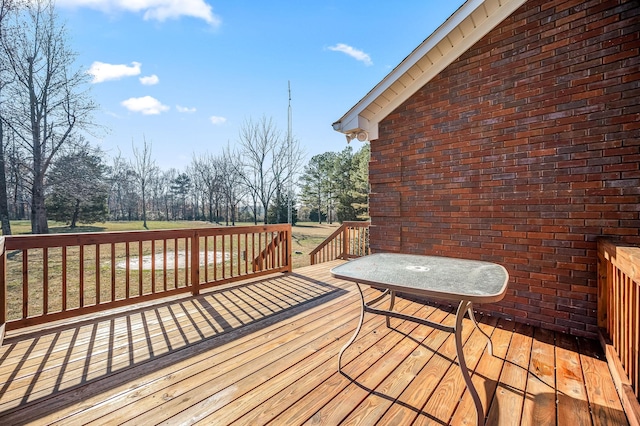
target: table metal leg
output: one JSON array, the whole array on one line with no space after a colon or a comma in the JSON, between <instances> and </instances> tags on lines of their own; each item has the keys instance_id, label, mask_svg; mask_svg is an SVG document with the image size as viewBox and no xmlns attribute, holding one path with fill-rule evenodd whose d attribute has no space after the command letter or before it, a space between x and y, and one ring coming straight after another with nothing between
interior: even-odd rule
<instances>
[{"instance_id":1,"label":"table metal leg","mask_svg":"<svg viewBox=\"0 0 640 426\"><path fill-rule=\"evenodd\" d=\"M361 303L361 311L358 325L353 335L349 341L343 346L339 354L338 361L338 370L341 374L341 362L342 356L344 352L355 340L360 331L362 326L365 312L365 302L361 287L357 282L355 287L357 287L360 295Z\"/></svg>"},{"instance_id":2,"label":"table metal leg","mask_svg":"<svg viewBox=\"0 0 640 426\"><path fill-rule=\"evenodd\" d=\"M472 308L472 303L470 301L462 300L459 305L456 315L456 323L454 332L456 344L456 348L458 360L463 377L474 402L477 414L477 425L484 426L484 413L481 401L471 379L465 359L463 351L462 336L462 322L467 311Z\"/></svg>"},{"instance_id":3,"label":"table metal leg","mask_svg":"<svg viewBox=\"0 0 640 426\"><path fill-rule=\"evenodd\" d=\"M395 299L396 293L394 290L391 290L390 293L390 304L389 311L392 311L394 307L395 303ZM386 324L388 328L391 328L390 323L390 317L388 316L386 316Z\"/></svg>"},{"instance_id":4,"label":"table metal leg","mask_svg":"<svg viewBox=\"0 0 640 426\"><path fill-rule=\"evenodd\" d=\"M468 310L469 315L476 328L487 338L488 353L493 356L492 343L490 336L483 330L480 328L478 323L474 315L473 308L471 302L470 303Z\"/></svg>"}]
</instances>

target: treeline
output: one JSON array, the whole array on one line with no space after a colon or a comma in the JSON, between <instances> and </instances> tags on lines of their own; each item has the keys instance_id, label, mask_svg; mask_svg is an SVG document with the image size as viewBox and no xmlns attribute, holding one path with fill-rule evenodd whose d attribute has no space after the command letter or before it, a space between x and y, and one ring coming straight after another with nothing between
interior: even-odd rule
<instances>
[{"instance_id":1,"label":"treeline","mask_svg":"<svg viewBox=\"0 0 640 426\"><path fill-rule=\"evenodd\" d=\"M354 153L352 147L348 146L340 153L329 152L312 157L306 166L300 179L301 195L308 220L320 222L325 221L330 223L336 220L340 222L356 220L368 220L368 165L370 157L370 146L366 143L360 150Z\"/></svg>"},{"instance_id":2,"label":"treeline","mask_svg":"<svg viewBox=\"0 0 640 426\"><path fill-rule=\"evenodd\" d=\"M153 159L152 144L143 139L140 147L133 147L134 158L128 159L120 155L111 158L88 144L77 146L55 158L46 179L46 208L49 219L67 223L72 229L79 223L126 220L200 220L229 225L241 222L284 223L288 221L288 165L284 157L288 157L288 147L283 138L272 138L270 143L256 145L255 141L270 141L263 133L263 137L252 140L238 141L234 147L227 147L222 154L194 154L190 164L183 170L175 169L161 170ZM339 153L329 152L312 157L294 182L292 204L293 223L299 220L323 222L367 219L367 185L369 146L365 144L357 153L349 146ZM8 161L9 214L12 220L27 219L30 210L28 184L16 161ZM247 122L244 127L254 127L254 131L273 127L268 120L257 123ZM300 152L294 142L297 162L292 172L300 171ZM259 158L279 158L283 160L258 162ZM14 152L15 146L9 144Z\"/></svg>"},{"instance_id":3,"label":"treeline","mask_svg":"<svg viewBox=\"0 0 640 426\"><path fill-rule=\"evenodd\" d=\"M3 235L11 235L10 220L30 220L32 233L47 233L49 218L66 223L73 228L79 223L92 223L110 220L143 220L145 228L148 220L200 220L228 224L243 221L280 223L298 219L324 221L365 219L367 215L367 169L369 154L368 146L355 153L350 146L340 153L327 153L313 157L305 167L298 140L282 134L270 118L248 119L242 124L236 141L217 154L195 154L186 170L161 170L153 160L152 143L143 137L133 142L133 158L125 158L120 154L111 158L91 144L87 136L103 130L92 119L97 106L88 94L88 74L74 65L75 53L69 48L66 30L58 21L53 0L0 0L0 218Z\"/></svg>"}]
</instances>

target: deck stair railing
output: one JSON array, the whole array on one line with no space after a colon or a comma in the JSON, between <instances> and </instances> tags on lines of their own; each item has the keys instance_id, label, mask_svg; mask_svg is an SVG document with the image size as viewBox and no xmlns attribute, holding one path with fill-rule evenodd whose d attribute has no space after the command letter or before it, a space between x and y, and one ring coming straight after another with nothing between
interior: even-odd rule
<instances>
[{"instance_id":1,"label":"deck stair railing","mask_svg":"<svg viewBox=\"0 0 640 426\"><path fill-rule=\"evenodd\" d=\"M53 321L129 305L183 293L199 294L201 289L272 273L291 271L291 225L275 225L119 232L7 236L0 239L0 340L4 331Z\"/></svg>"},{"instance_id":2,"label":"deck stair railing","mask_svg":"<svg viewBox=\"0 0 640 426\"><path fill-rule=\"evenodd\" d=\"M280 252L283 246L282 242L288 238L288 234L284 231L281 231L274 235L269 244L254 258L252 263L254 271L261 271L266 268L267 269L272 267L278 263L284 252Z\"/></svg>"},{"instance_id":3,"label":"deck stair railing","mask_svg":"<svg viewBox=\"0 0 640 426\"><path fill-rule=\"evenodd\" d=\"M359 257L369 254L369 230L370 222L352 221L346 221L324 241L310 253L310 262L312 265L339 259L347 259Z\"/></svg>"},{"instance_id":4,"label":"deck stair railing","mask_svg":"<svg viewBox=\"0 0 640 426\"><path fill-rule=\"evenodd\" d=\"M626 413L632 424L640 424L640 257L640 248L601 239L598 243L598 322L601 342L605 350L608 363Z\"/></svg>"}]
</instances>

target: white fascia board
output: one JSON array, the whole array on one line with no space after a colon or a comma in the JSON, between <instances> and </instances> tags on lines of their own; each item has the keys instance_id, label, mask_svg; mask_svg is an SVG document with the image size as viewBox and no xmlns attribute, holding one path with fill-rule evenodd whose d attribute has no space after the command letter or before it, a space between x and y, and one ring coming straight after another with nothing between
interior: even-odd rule
<instances>
[{"instance_id":1,"label":"white fascia board","mask_svg":"<svg viewBox=\"0 0 640 426\"><path fill-rule=\"evenodd\" d=\"M359 102L333 125L334 130L347 134L363 130L369 134L369 140L377 139L379 122L439 73L521 6L527 0L468 0L446 21L406 58ZM401 78L417 63L431 52L437 49L438 44L461 25L470 15L486 3L491 3L490 9L494 9L485 20L477 24L472 32L464 35L463 39L425 70L399 94L387 102L367 120L360 115L373 103L392 85Z\"/></svg>"}]
</instances>

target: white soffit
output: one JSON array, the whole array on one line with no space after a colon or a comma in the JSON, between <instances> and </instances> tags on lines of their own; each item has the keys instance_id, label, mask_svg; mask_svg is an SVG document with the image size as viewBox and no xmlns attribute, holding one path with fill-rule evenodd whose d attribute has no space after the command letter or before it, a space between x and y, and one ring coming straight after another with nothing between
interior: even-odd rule
<instances>
[{"instance_id":1,"label":"white soffit","mask_svg":"<svg viewBox=\"0 0 640 426\"><path fill-rule=\"evenodd\" d=\"M522 5L527 0L468 0L443 24L422 43L358 103L333 125L334 130L347 134L348 141L362 131L366 132L368 141L378 139L378 123L443 70Z\"/></svg>"}]
</instances>

